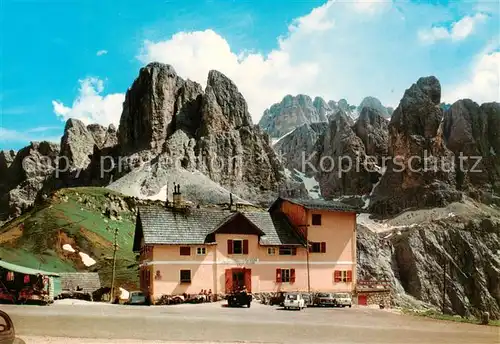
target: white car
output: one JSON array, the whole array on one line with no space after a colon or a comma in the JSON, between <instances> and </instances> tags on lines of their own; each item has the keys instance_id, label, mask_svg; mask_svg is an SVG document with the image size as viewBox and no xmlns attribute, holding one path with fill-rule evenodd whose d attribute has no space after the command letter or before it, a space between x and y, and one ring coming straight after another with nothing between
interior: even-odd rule
<instances>
[{"instance_id":1,"label":"white car","mask_svg":"<svg viewBox=\"0 0 500 344\"><path fill-rule=\"evenodd\" d=\"M350 294L348 293L335 293L334 292L333 297L335 301L335 305L339 307L347 307L351 308L352 306L352 299Z\"/></svg>"},{"instance_id":2,"label":"white car","mask_svg":"<svg viewBox=\"0 0 500 344\"><path fill-rule=\"evenodd\" d=\"M301 294L297 293L288 293L285 295L284 304L284 308L287 309L296 309L300 310L307 307L306 306L305 300Z\"/></svg>"}]
</instances>

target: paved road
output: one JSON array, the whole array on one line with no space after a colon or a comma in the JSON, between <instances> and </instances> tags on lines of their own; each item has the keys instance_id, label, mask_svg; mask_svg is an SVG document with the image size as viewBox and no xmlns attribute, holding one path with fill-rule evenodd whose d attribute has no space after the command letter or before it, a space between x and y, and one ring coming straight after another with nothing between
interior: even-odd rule
<instances>
[{"instance_id":1,"label":"paved road","mask_svg":"<svg viewBox=\"0 0 500 344\"><path fill-rule=\"evenodd\" d=\"M420 344L429 343L465 343L482 344L499 342L499 328L439 321L417 317L399 315L386 311L366 308L336 309L310 308L300 311L286 311L256 303L252 303L252 308L226 308L220 303L212 304L166 306L164 307L137 307L102 304L74 305L64 305L58 304L47 307L27 306L1 306L12 318L19 336L29 338L58 337L136 340L138 344L144 340L217 342L304 343L344 343L348 344L359 343L416 343ZM72 340L66 340L64 344L72 344ZM60 343L54 340L45 343ZM74 339L74 343L82 343Z\"/></svg>"}]
</instances>

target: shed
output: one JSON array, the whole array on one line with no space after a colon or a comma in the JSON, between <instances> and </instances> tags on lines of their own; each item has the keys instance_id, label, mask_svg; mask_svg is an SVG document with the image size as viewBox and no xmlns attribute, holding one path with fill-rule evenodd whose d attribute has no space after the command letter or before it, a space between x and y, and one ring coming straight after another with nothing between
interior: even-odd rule
<instances>
[{"instance_id":1,"label":"shed","mask_svg":"<svg viewBox=\"0 0 500 344\"><path fill-rule=\"evenodd\" d=\"M37 269L30 268L10 263L6 262L7 261L0 260L0 270L9 271L17 273L28 275L43 275L49 277L49 296L52 301L55 295L58 295L60 292L60 273L49 272ZM4 276L0 272L0 281Z\"/></svg>"},{"instance_id":2,"label":"shed","mask_svg":"<svg viewBox=\"0 0 500 344\"><path fill-rule=\"evenodd\" d=\"M61 273L61 283L62 291L76 291L79 286L83 292L91 294L95 291L101 288L101 283L100 278L98 273L80 272L70 273Z\"/></svg>"}]
</instances>

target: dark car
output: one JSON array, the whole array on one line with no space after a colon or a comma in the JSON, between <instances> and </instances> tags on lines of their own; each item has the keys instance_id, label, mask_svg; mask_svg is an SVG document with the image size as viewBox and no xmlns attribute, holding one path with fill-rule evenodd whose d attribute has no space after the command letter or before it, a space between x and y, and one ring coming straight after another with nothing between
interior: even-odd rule
<instances>
[{"instance_id":1,"label":"dark car","mask_svg":"<svg viewBox=\"0 0 500 344\"><path fill-rule=\"evenodd\" d=\"M273 306L277 305L282 307L284 306L285 294L284 292L279 292L278 294L270 298L269 303L269 305Z\"/></svg>"},{"instance_id":2,"label":"dark car","mask_svg":"<svg viewBox=\"0 0 500 344\"><path fill-rule=\"evenodd\" d=\"M251 306L252 298L251 294L245 291L237 291L239 292L234 292L228 295L227 298L228 303L228 307L242 307L246 305L249 309Z\"/></svg>"},{"instance_id":3,"label":"dark car","mask_svg":"<svg viewBox=\"0 0 500 344\"><path fill-rule=\"evenodd\" d=\"M331 293L318 293L315 298L314 304L318 306L329 307L327 306L332 307L336 306L336 301L334 297Z\"/></svg>"},{"instance_id":4,"label":"dark car","mask_svg":"<svg viewBox=\"0 0 500 344\"><path fill-rule=\"evenodd\" d=\"M126 303L128 305L146 305L147 303L147 299L145 295L140 291L133 291L129 293L129 298Z\"/></svg>"}]
</instances>

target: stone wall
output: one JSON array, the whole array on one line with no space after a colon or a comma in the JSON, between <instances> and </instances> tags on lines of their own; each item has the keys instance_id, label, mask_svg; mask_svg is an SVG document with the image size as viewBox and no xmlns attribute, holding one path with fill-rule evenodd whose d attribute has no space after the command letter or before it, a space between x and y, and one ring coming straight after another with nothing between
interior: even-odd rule
<instances>
[{"instance_id":1,"label":"stone wall","mask_svg":"<svg viewBox=\"0 0 500 344\"><path fill-rule=\"evenodd\" d=\"M353 302L354 304L358 304L358 297L361 295L366 295L367 297L367 305L384 305L385 309L391 306L391 299L390 292L389 290L385 290L383 291L361 291L355 294L354 293Z\"/></svg>"}]
</instances>

